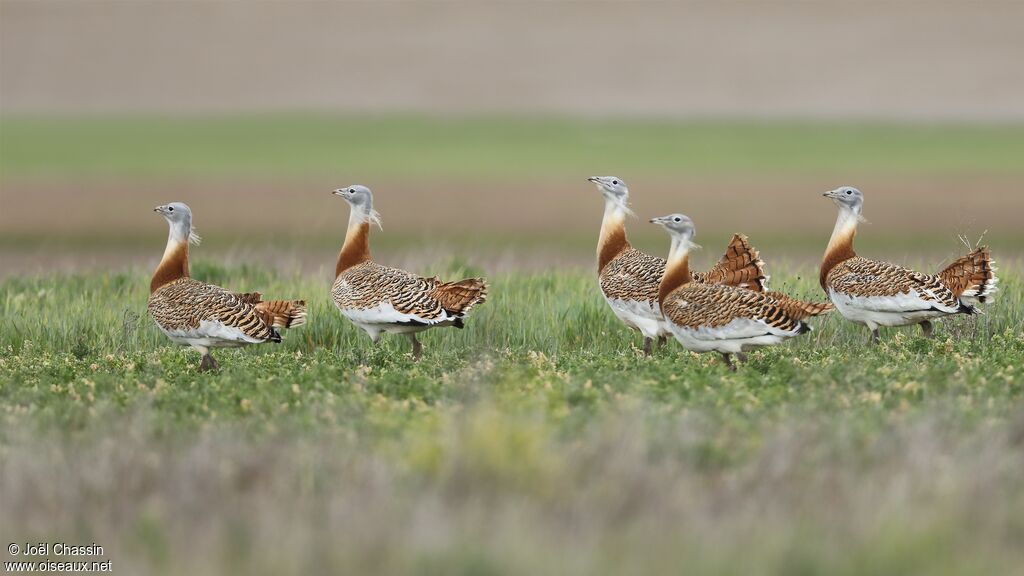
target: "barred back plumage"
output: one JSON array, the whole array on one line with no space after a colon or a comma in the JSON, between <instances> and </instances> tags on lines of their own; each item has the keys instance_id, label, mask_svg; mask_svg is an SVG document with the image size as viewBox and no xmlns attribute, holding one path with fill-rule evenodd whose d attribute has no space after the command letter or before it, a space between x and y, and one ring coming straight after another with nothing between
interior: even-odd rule
<instances>
[{"instance_id":1,"label":"barred back plumage","mask_svg":"<svg viewBox=\"0 0 1024 576\"><path fill-rule=\"evenodd\" d=\"M817 316L834 310L834 305L828 302L811 302L795 299L785 294L778 292L767 292L766 295L775 300L785 311L791 317L798 320L803 320L807 318Z\"/></svg>"},{"instance_id":2,"label":"barred back plumage","mask_svg":"<svg viewBox=\"0 0 1024 576\"><path fill-rule=\"evenodd\" d=\"M166 284L149 296L148 309L155 322L166 332L187 333L199 330L204 322L215 322L237 330L239 343L280 342L280 336L276 329L301 325L305 317L305 306L303 301L284 301L262 302L258 293L236 294L220 287L190 278L182 278Z\"/></svg>"},{"instance_id":3,"label":"barred back plumage","mask_svg":"<svg viewBox=\"0 0 1024 576\"><path fill-rule=\"evenodd\" d=\"M696 330L703 328L718 328L723 327L738 319L752 320L764 323L766 327L784 331L804 331L803 320L832 310L832 305L800 301L776 292L761 293L729 286L691 282L672 291L661 304L664 316L675 325Z\"/></svg>"},{"instance_id":4,"label":"barred back plumage","mask_svg":"<svg viewBox=\"0 0 1024 576\"><path fill-rule=\"evenodd\" d=\"M407 319L395 319L397 323L428 324L450 320L466 315L475 305L486 302L487 286L485 279L475 278L445 283L434 277L421 277L407 272L368 261L348 268L337 277L332 287L332 298L341 311L364 311L378 308L384 302Z\"/></svg>"},{"instance_id":5,"label":"barred back plumage","mask_svg":"<svg viewBox=\"0 0 1024 576\"><path fill-rule=\"evenodd\" d=\"M666 263L664 259L649 255L639 250L629 247L610 260L599 275L599 283L602 291L606 298L650 302L654 302L657 297L658 284L664 272Z\"/></svg>"},{"instance_id":6,"label":"barred back plumage","mask_svg":"<svg viewBox=\"0 0 1024 576\"><path fill-rule=\"evenodd\" d=\"M867 298L908 295L913 292L925 303L933 303L952 308L959 308L959 301L955 293L946 286L938 276L920 273L895 264L872 260L857 256L840 262L829 271L826 277L826 284L829 290L843 295Z\"/></svg>"}]
</instances>

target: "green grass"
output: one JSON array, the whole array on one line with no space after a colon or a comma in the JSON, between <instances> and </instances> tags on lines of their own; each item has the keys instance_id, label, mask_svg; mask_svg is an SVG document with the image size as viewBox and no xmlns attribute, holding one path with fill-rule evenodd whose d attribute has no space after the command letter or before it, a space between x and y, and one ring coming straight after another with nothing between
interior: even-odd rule
<instances>
[{"instance_id":1,"label":"green grass","mask_svg":"<svg viewBox=\"0 0 1024 576\"><path fill-rule=\"evenodd\" d=\"M247 573L598 574L669 572L732 574L960 574L1016 572L1024 565L1024 457L1022 277L1004 269L1000 297L983 316L945 321L932 341L909 329L884 331L881 347L866 346L866 332L834 316L816 321L817 331L786 346L759 351L735 374L710 355L691 355L673 344L650 359L641 357L638 337L613 320L589 273L568 271L492 278L492 298L474 313L465 330L436 330L424 334L425 358L414 364L404 338L387 338L377 347L339 316L328 300L326 279L278 275L250 266L224 268L199 261L193 274L235 289L310 300L310 324L285 334L284 344L218 352L220 374L196 374L197 354L169 344L145 315L147 277L136 273L7 279L0 284L0 526L0 541L73 538L102 543L126 573L191 574ZM789 293L820 298L808 270L776 271L772 282ZM482 272L461 264L437 271L448 277Z\"/></svg>"},{"instance_id":2,"label":"green grass","mask_svg":"<svg viewBox=\"0 0 1024 576\"><path fill-rule=\"evenodd\" d=\"M0 118L0 172L5 178L158 177L266 177L341 176L351 179L390 177L415 178L545 177L566 174L587 174L613 166L621 173L653 175L691 174L921 174L1020 174L1024 169L1024 126L982 126L860 125L836 123L685 122L645 120L616 121L503 118L344 117L285 115L196 118Z\"/></svg>"}]
</instances>

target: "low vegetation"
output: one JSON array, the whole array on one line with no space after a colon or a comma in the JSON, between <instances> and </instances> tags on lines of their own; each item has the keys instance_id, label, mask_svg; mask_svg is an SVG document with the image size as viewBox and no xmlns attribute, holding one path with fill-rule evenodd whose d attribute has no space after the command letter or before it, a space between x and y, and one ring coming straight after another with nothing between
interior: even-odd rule
<instances>
[{"instance_id":1,"label":"low vegetation","mask_svg":"<svg viewBox=\"0 0 1024 576\"><path fill-rule=\"evenodd\" d=\"M1021 278L1003 266L1000 298L982 315L945 321L929 341L915 329L883 331L883 345L868 347L866 331L834 316L815 322L816 331L791 345L753 353L749 364L730 374L716 356L688 354L673 343L649 359L641 356L638 336L621 327L606 308L588 270L493 277L490 300L474 312L465 330L435 330L424 335L424 361L413 363L405 338L387 338L376 348L333 309L326 292L329 278L284 276L248 266L222 267L199 261L192 275L236 289L310 300L310 323L286 334L284 344L219 352L220 374L198 374L198 353L171 345L145 315L147 278L144 272L5 279L0 291L0 541L66 538L103 544L118 573L181 574L419 573L430 574L608 574L680 571L725 574L951 574L1012 573L1024 566L1024 405L1024 338ZM773 270L773 285L795 295L821 299L813 270ZM456 262L435 272L452 277L483 272Z\"/></svg>"}]
</instances>

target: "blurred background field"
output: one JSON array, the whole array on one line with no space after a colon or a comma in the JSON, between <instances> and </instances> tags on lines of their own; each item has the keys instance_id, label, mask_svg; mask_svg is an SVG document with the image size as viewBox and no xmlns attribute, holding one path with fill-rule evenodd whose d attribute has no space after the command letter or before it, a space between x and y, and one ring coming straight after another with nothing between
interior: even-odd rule
<instances>
[{"instance_id":1,"label":"blurred background field","mask_svg":"<svg viewBox=\"0 0 1024 576\"><path fill-rule=\"evenodd\" d=\"M643 224L649 216L682 210L695 218L704 244L715 247L734 231L747 232L770 259L814 260L823 247L834 215L819 193L843 184L859 185L869 197L862 245L873 254L897 259L919 254L937 262L957 250L956 235L987 236L1004 258L1016 258L1023 235L1014 218L1024 207L1024 75L1017 64L1024 7L1018 2L880 2L857 7L840 1L718 2L403 1L387 2L70 2L5 0L0 5L0 256L5 274L154 264L162 245L162 225L147 210L173 199L191 203L211 256L255 258L312 271L331 262L345 222L345 208L325 195L332 188L358 182L373 187L387 228L374 239L380 255L401 264L434 259L423 246L485 259L499 269L589 264L602 204L585 177L612 173L630 182L639 219L630 230L644 248L663 253L663 239Z\"/></svg>"},{"instance_id":2,"label":"blurred background field","mask_svg":"<svg viewBox=\"0 0 1024 576\"><path fill-rule=\"evenodd\" d=\"M101 267L153 266L163 248L164 224L150 213L151 206L177 200L193 206L196 226L207 240L202 253L250 258L309 271L331 266L346 224L347 207L328 194L334 187L363 182L373 187L386 226L374 245L385 258L433 263L437 254L454 253L492 264L495 270L590 264L603 201L585 177L613 173L630 183L638 216L630 231L641 246L657 254L667 251L665 240L645 219L678 210L695 218L703 243L715 248L736 231L747 232L769 260L811 261L820 255L834 219L834 209L820 192L848 182L863 188L868 199L862 245L868 254L899 259L926 257L936 265L959 250L958 233L994 244L1002 259L1016 259L1023 237L1017 215L1024 210L1024 126L938 126L805 122L602 120L491 117L435 118L420 116L356 117L285 115L170 119L148 117L10 118L0 120L0 176L5 206L0 218L0 245L7 274Z\"/></svg>"}]
</instances>

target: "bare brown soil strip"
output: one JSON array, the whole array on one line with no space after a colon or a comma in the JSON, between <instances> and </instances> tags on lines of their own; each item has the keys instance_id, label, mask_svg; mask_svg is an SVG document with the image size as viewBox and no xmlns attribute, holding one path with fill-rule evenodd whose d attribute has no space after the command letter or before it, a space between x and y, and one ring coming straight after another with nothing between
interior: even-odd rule
<instances>
[{"instance_id":1,"label":"bare brown soil strip","mask_svg":"<svg viewBox=\"0 0 1024 576\"><path fill-rule=\"evenodd\" d=\"M1024 178L1018 176L864 177L793 176L648 179L620 173L630 184L634 209L642 219L675 211L689 213L703 231L740 230L772 235L824 234L830 230L834 219L834 207L820 196L823 191L842 184L858 185L867 195L866 216L873 228L894 234L1018 231L1024 207ZM156 205L177 200L191 204L198 230L223 234L244 233L255 241L271 241L274 235L339 238L347 220L347 206L328 192L348 181L311 180L266 182L224 181L137 181L68 183L4 182L0 215L0 236L74 237L148 233L161 228L151 210ZM367 182L375 191L375 205L382 214L386 234L448 237L495 233L503 235L538 234L552 237L597 231L603 202L583 174L577 179L536 181L500 180L474 182L400 181Z\"/></svg>"},{"instance_id":2,"label":"bare brown soil strip","mask_svg":"<svg viewBox=\"0 0 1024 576\"><path fill-rule=\"evenodd\" d=\"M3 188L0 215L0 267L3 275L55 271L149 267L158 257L167 233L163 223L151 207L177 199L189 203L196 214L195 227L209 239L201 249L204 257L273 264L277 269L310 272L331 266L347 220L347 206L328 192L349 182L310 181L268 182L217 181L74 183L7 182ZM582 178L558 181L410 182L401 180L373 182L376 205L383 215L384 231L375 232L374 253L391 262L417 269L449 262L454 256L492 270L541 269L567 265L588 266L593 258L592 240L598 228L603 204L597 191ZM637 219L628 224L634 243L655 253L663 247L663 237L645 222L649 217L677 211L693 216L706 249L701 258L711 261L732 231L744 231L775 262L814 263L832 227L835 209L820 193L846 181L825 177L709 178L645 179L621 175L630 182ZM985 231L1004 259L1022 257L1020 216L1024 211L1021 177L913 177L857 178L855 182L868 196L866 219L860 241L873 255L902 259L916 257L938 262L960 250L955 237L963 232L975 240Z\"/></svg>"}]
</instances>

